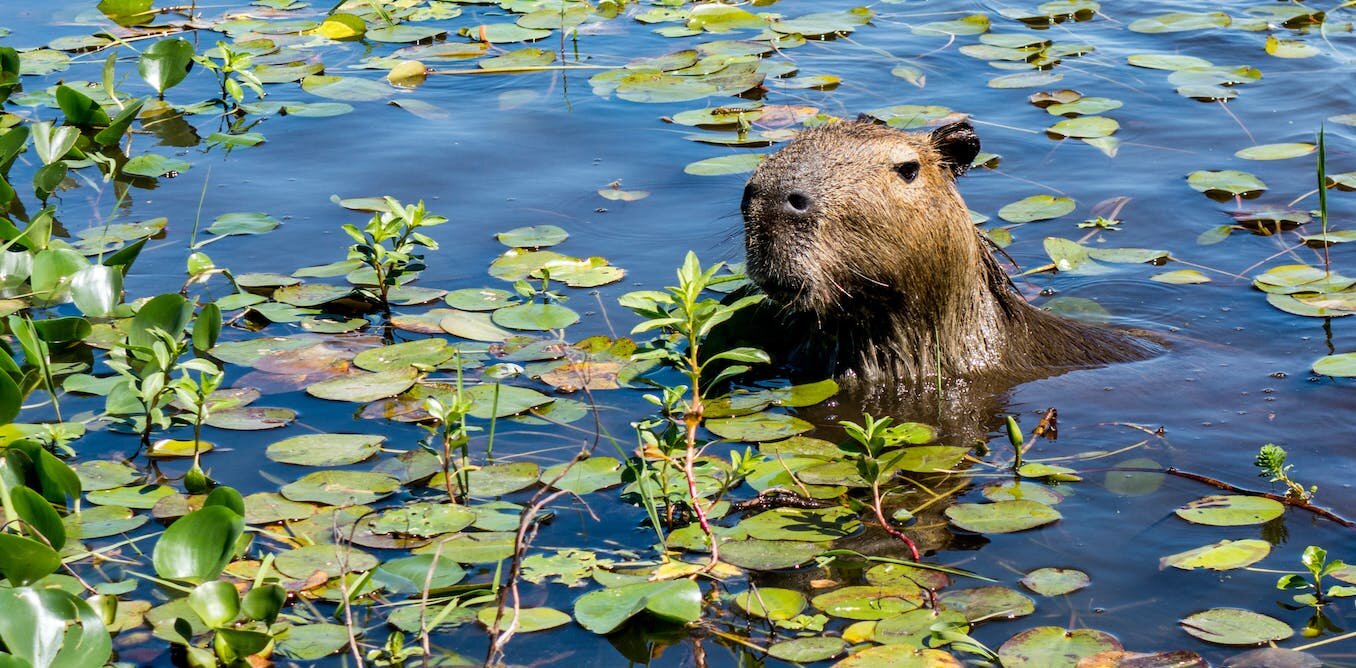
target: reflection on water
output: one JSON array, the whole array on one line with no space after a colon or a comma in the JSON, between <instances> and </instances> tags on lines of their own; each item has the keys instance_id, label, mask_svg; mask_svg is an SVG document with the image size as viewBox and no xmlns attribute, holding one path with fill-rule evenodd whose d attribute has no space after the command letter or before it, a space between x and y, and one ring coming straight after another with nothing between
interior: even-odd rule
<instances>
[{"instance_id":1,"label":"reflection on water","mask_svg":"<svg viewBox=\"0 0 1356 668\"><path fill-rule=\"evenodd\" d=\"M1201 233L1229 222L1234 208L1315 207L1313 158L1249 163L1232 154L1252 144L1309 141L1327 116L1356 111L1356 88L1351 87L1352 32L1339 29L1323 37L1320 56L1296 61L1267 56L1262 46L1268 31L1217 30L1151 35L1126 30L1137 19L1172 11L1216 11L1219 2L1159 2L1107 3L1093 20L1050 26L1049 38L1096 47L1058 66L1063 79L1049 86L1121 100L1115 157L1079 140L1053 140L1042 130L1057 119L1025 99L1039 88L997 89L986 81L1007 72L957 50L976 39L914 35L909 26L981 11L993 15L996 32L1024 31L989 2L879 3L877 19L848 38L808 44L785 53L802 74L837 74L843 83L830 91L770 89L769 103L810 105L842 117L899 103L941 105L972 116L986 151L1002 156L996 169L974 169L960 184L970 208L991 218L986 227L1008 227L994 216L1004 204L1038 193L1063 194L1079 203L1072 216L1010 227L1014 242L1005 250L1024 269L1046 264L1043 237L1083 238L1090 230L1075 227L1101 201L1128 196L1119 230L1092 232L1087 246L1162 248L1191 265L1112 264L1105 275L1037 274L1018 279L1024 293L1095 299L1121 324L1154 331L1171 343L1159 358L966 394L964 401L854 401L850 395L805 413L825 428L868 411L953 426L950 437L966 442L996 430L1004 413L1017 414L1029 429L1047 407L1059 408L1060 439L1039 444L1033 456L1053 457L1145 445L1086 466L1093 469L1137 457L1262 489L1251 462L1259 444L1283 444L1299 479L1319 484L1319 503L1356 515L1349 382L1314 376L1308 368L1319 356L1356 349L1349 319L1308 319L1275 311L1248 283L1262 268L1284 262L1317 262L1317 255L1290 237L1234 233L1218 245L1198 245ZM345 243L338 224L352 220L328 198L390 194L406 202L421 199L453 221L431 233L442 243L421 283L451 289L486 285L485 265L502 250L493 233L522 225L554 223L571 232L570 253L604 256L629 272L625 282L602 289L571 336L627 331L634 322L614 304L622 291L666 285L688 248L708 261L741 259L738 205L743 176L699 177L682 171L692 161L741 151L684 140L688 130L660 119L705 102L646 105L602 98L592 93L587 72L560 71L498 76L435 76L410 95L448 111L447 119L425 119L380 102L356 103L356 112L331 118L271 117L253 129L268 137L259 147L230 151L203 148L200 138L220 128L193 117L145 117L136 144L192 161L193 168L152 188L132 188L119 213L124 219L170 218L168 236L149 245L127 287L133 296L179 284L193 221L239 210L267 211L284 223L266 239L214 244L213 259L237 272L281 272L343 258ZM1174 506L1212 491L1172 477L1151 497L1109 493L1094 472L1084 484L1065 486L1064 522L1035 533L968 539L990 571L1069 565L1091 573L1097 593L1040 605L1035 623L1095 625L1137 649L1167 649L1190 642L1175 625L1178 618L1217 601L1241 601L1298 625L1304 613L1272 609L1269 583L1156 568L1157 558L1205 543L1200 532L1169 516ZM1126 56L1148 52L1197 56L1222 65L1253 65L1264 73L1225 105L1176 95L1165 71L1128 67ZM610 65L679 48L641 23L620 21L565 46L589 63ZM648 539L635 508L597 508L608 524L596 527L578 508L562 507L541 541L573 545L582 530L591 542L639 545ZM1356 538L1294 511L1284 525L1220 530L1208 538L1284 537L1287 569L1303 544L1323 544L1337 557L1356 558ZM70 20L87 2L23 3L0 19L14 33L0 43L26 47L89 29ZM1238 169L1258 174L1270 188L1258 200L1215 202L1186 186L1186 173L1200 169ZM575 629L557 632L550 645L577 648L552 658L610 665L651 659L642 638L614 637L615 652ZM63 221L72 231L99 224L115 204L116 195L85 186L62 194ZM628 433L628 423L650 407L630 393L600 395L612 433ZM1356 128L1328 123L1329 172L1351 171ZM552 462L564 458L531 430L511 430L498 447ZM300 398L305 422L344 432L348 410ZM220 463L214 473L246 492L273 487L264 471ZM782 0L770 8L789 15L851 7L851 1ZM1186 266L1202 267L1212 283L1168 286L1149 276ZM653 194L637 202L604 201L595 191L615 181ZM1335 191L1329 201L1334 227L1349 228L1356 198ZM242 462L253 462L272 437L246 435L231 444ZM371 76L349 68L367 54L357 46L326 61L330 72ZM889 72L898 58L924 70L927 85L916 87ZM68 77L97 79L100 58L84 57ZM654 662L682 666L695 660L685 644ZM1336 245L1333 266L1356 273L1356 254ZM1011 632L996 624L975 632L984 642L1001 643ZM277 101L309 99L291 85L269 90ZM733 666L737 659L713 645L705 661ZM209 95L211 81L198 75L180 89ZM942 558L975 567L976 552L957 551ZM416 439L415 428L391 425L390 440ZM493 16L494 8L467 3L466 15ZM1164 430L1157 438L1123 424ZM193 35L206 46L216 35Z\"/></svg>"}]
</instances>

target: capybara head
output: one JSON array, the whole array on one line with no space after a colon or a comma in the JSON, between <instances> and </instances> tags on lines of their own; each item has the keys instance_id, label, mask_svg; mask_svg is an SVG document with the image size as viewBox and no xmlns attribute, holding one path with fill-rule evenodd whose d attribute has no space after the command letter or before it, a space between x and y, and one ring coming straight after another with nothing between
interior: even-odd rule
<instances>
[{"instance_id":1,"label":"capybara head","mask_svg":"<svg viewBox=\"0 0 1356 668\"><path fill-rule=\"evenodd\" d=\"M927 132L907 133L867 121L853 121L812 128L764 161L746 184L741 207L744 219L748 275L778 304L787 309L824 316L882 306L882 301L906 311L913 305L948 299L947 295L929 294L959 271L974 272L980 247L966 208L955 187L955 178L966 171L981 147L972 126L962 121Z\"/></svg>"}]
</instances>

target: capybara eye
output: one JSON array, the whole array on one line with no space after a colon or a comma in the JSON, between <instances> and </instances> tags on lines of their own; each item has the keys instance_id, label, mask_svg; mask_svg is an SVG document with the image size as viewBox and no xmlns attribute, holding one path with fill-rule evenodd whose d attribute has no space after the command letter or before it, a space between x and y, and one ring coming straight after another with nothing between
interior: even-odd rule
<instances>
[{"instance_id":1,"label":"capybara eye","mask_svg":"<svg viewBox=\"0 0 1356 668\"><path fill-rule=\"evenodd\" d=\"M911 183L918 175L920 167L918 161L908 161L895 165L894 170L903 178L906 183Z\"/></svg>"}]
</instances>

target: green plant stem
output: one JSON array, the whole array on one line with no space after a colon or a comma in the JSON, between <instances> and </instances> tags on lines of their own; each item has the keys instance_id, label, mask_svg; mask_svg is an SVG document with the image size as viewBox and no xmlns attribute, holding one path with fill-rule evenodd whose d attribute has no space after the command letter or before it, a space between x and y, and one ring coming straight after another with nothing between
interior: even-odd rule
<instances>
[{"instance_id":1,"label":"green plant stem","mask_svg":"<svg viewBox=\"0 0 1356 668\"><path fill-rule=\"evenodd\" d=\"M487 436L486 456L488 463L493 463L493 447L497 423L501 384L499 381L495 381L491 409L490 423Z\"/></svg>"}]
</instances>

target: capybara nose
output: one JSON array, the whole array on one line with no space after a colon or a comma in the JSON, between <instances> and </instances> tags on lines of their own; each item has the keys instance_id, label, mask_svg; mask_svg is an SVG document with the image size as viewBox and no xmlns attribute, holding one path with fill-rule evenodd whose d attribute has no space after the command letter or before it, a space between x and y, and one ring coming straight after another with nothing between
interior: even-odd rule
<instances>
[{"instance_id":1,"label":"capybara nose","mask_svg":"<svg viewBox=\"0 0 1356 668\"><path fill-rule=\"evenodd\" d=\"M786 197L786 204L791 214L803 214L809 210L812 203L810 197L799 191L791 191Z\"/></svg>"}]
</instances>

